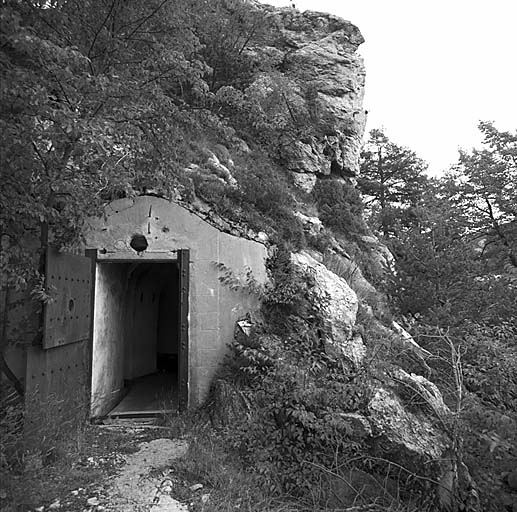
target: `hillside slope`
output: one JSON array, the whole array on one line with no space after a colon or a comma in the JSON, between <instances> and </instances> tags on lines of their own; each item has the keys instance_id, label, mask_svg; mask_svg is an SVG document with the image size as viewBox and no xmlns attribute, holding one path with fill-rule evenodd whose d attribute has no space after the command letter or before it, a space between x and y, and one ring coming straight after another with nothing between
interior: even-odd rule
<instances>
[{"instance_id":1,"label":"hillside slope","mask_svg":"<svg viewBox=\"0 0 517 512\"><path fill-rule=\"evenodd\" d=\"M267 244L270 284L259 287L252 274L237 276L222 269L222 281L260 297L261 308L237 324L232 357L214 383L212 396L204 411L214 427L209 434L253 477L254 485L272 495L313 501L313 509L366 510L480 510L476 486L462 460L458 423L462 397L459 356L451 343L449 358L441 362L455 384L446 400L430 379L430 355L393 318L384 289L394 258L366 226L356 180L366 115L362 105L366 71L357 49L364 40L354 24L328 14L275 8L244 0L169 2L106 2L97 11L80 2L53 3L43 8L8 1L2 11L2 71L6 86L1 109L7 187L3 191L6 283L29 291L37 280L37 265L21 241L28 233L61 246L75 245L88 217L100 214L107 201L151 193L180 203L223 231Z\"/></svg>"}]
</instances>

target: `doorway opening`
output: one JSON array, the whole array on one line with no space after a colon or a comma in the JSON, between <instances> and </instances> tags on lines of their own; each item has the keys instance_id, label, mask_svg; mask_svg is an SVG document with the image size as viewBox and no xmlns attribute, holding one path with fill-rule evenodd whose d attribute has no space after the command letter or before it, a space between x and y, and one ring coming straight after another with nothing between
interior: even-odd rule
<instances>
[{"instance_id":1,"label":"doorway opening","mask_svg":"<svg viewBox=\"0 0 517 512\"><path fill-rule=\"evenodd\" d=\"M180 375L183 366L188 365L187 355L183 349L181 323L182 307L185 299L182 295L180 261L156 262L151 261L137 262L133 260L121 262L97 262L92 368L92 393L91 412L93 417L138 417L153 416L177 410L181 396Z\"/></svg>"}]
</instances>

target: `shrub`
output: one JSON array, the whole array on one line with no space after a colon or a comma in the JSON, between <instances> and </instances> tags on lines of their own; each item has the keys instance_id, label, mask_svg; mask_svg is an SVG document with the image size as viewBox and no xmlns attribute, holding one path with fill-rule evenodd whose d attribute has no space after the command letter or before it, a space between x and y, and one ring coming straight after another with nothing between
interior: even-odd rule
<instances>
[{"instance_id":1,"label":"shrub","mask_svg":"<svg viewBox=\"0 0 517 512\"><path fill-rule=\"evenodd\" d=\"M461 325L449 329L447 337L443 336L441 329L420 323L416 328L416 339L420 345L432 352L434 357L428 360L429 378L438 385L448 404L456 409L459 401L460 407L455 418L457 425L456 431L458 450L471 472L472 476L479 486L482 509L491 512L503 510L500 475L515 462L515 457L517 414L517 348L514 343L517 332L517 326L508 322L493 326L463 320ZM451 340L459 357L457 367L461 375L461 382L455 381L450 361L450 347L443 343L444 338Z\"/></svg>"},{"instance_id":2,"label":"shrub","mask_svg":"<svg viewBox=\"0 0 517 512\"><path fill-rule=\"evenodd\" d=\"M341 181L327 179L325 180L318 180L314 188L313 192L320 215L320 218L324 225L337 233L346 235L353 238L361 234L367 234L368 232L363 216L363 206L359 192L353 186Z\"/></svg>"},{"instance_id":3,"label":"shrub","mask_svg":"<svg viewBox=\"0 0 517 512\"><path fill-rule=\"evenodd\" d=\"M0 381L0 473L12 471L18 469L22 466L23 446L23 404L21 398L17 394L8 381Z\"/></svg>"},{"instance_id":4,"label":"shrub","mask_svg":"<svg viewBox=\"0 0 517 512\"><path fill-rule=\"evenodd\" d=\"M331 467L338 460L342 462L364 448L359 442L353 439L351 427L343 413L362 410L369 400L369 383L364 369L357 369L327 343L328 336L321 314L325 299L317 300L311 290L314 285L312 274L298 272L291 263L289 250L280 247L267 262L273 285L264 292L264 311L265 326L255 334L253 340L245 344L235 341L233 345L234 356L230 365L232 377L239 381L250 405L251 415L232 427L230 442L238 452L261 476L261 484L274 491L303 494L308 492L316 477L314 466Z\"/></svg>"}]
</instances>

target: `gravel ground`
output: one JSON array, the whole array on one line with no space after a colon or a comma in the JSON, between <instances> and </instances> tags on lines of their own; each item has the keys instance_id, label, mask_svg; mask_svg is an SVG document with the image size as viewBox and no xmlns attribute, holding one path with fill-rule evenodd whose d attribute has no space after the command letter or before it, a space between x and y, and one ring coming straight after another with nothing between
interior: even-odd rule
<instances>
[{"instance_id":1,"label":"gravel ground","mask_svg":"<svg viewBox=\"0 0 517 512\"><path fill-rule=\"evenodd\" d=\"M174 472L174 461L185 455L188 446L185 440L171 438L169 429L152 426L133 426L125 425L90 426L82 447L76 453L72 450L53 462L43 461L41 456L27 454L23 471L4 473L0 479L0 510L7 512L45 512L50 511L69 512L186 512L193 503L207 499L208 494L203 494L202 485L180 479Z\"/></svg>"}]
</instances>

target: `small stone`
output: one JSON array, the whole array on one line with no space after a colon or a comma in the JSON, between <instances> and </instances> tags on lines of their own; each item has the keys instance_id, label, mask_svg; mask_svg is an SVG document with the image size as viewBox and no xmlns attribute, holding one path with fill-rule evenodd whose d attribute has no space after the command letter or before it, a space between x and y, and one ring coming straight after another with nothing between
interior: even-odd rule
<instances>
[{"instance_id":1,"label":"small stone","mask_svg":"<svg viewBox=\"0 0 517 512\"><path fill-rule=\"evenodd\" d=\"M43 506L35 508L35 512L43 512L45 507Z\"/></svg>"},{"instance_id":2,"label":"small stone","mask_svg":"<svg viewBox=\"0 0 517 512\"><path fill-rule=\"evenodd\" d=\"M106 508L104 506L100 505L98 507L97 505L96 511L98 512L102 512L106 510Z\"/></svg>"},{"instance_id":3,"label":"small stone","mask_svg":"<svg viewBox=\"0 0 517 512\"><path fill-rule=\"evenodd\" d=\"M90 506L95 506L99 505L99 501L97 497L92 497L87 500L87 505Z\"/></svg>"},{"instance_id":4,"label":"small stone","mask_svg":"<svg viewBox=\"0 0 517 512\"><path fill-rule=\"evenodd\" d=\"M189 487L190 491L193 492L197 491L203 488L203 484L197 483L199 484L195 484Z\"/></svg>"},{"instance_id":5,"label":"small stone","mask_svg":"<svg viewBox=\"0 0 517 512\"><path fill-rule=\"evenodd\" d=\"M258 242L259 241L265 243L269 241L269 237L268 236L265 232L259 232L257 235Z\"/></svg>"},{"instance_id":6,"label":"small stone","mask_svg":"<svg viewBox=\"0 0 517 512\"><path fill-rule=\"evenodd\" d=\"M204 494L203 494L201 498L201 501L203 505L207 504L210 498L210 494L208 493Z\"/></svg>"},{"instance_id":7,"label":"small stone","mask_svg":"<svg viewBox=\"0 0 517 512\"><path fill-rule=\"evenodd\" d=\"M73 490L72 492L71 490L71 494L75 496L78 496L79 492L78 490Z\"/></svg>"},{"instance_id":8,"label":"small stone","mask_svg":"<svg viewBox=\"0 0 517 512\"><path fill-rule=\"evenodd\" d=\"M61 505L60 500L56 500L56 501L52 503L49 507L49 510L55 510L61 508Z\"/></svg>"}]
</instances>

